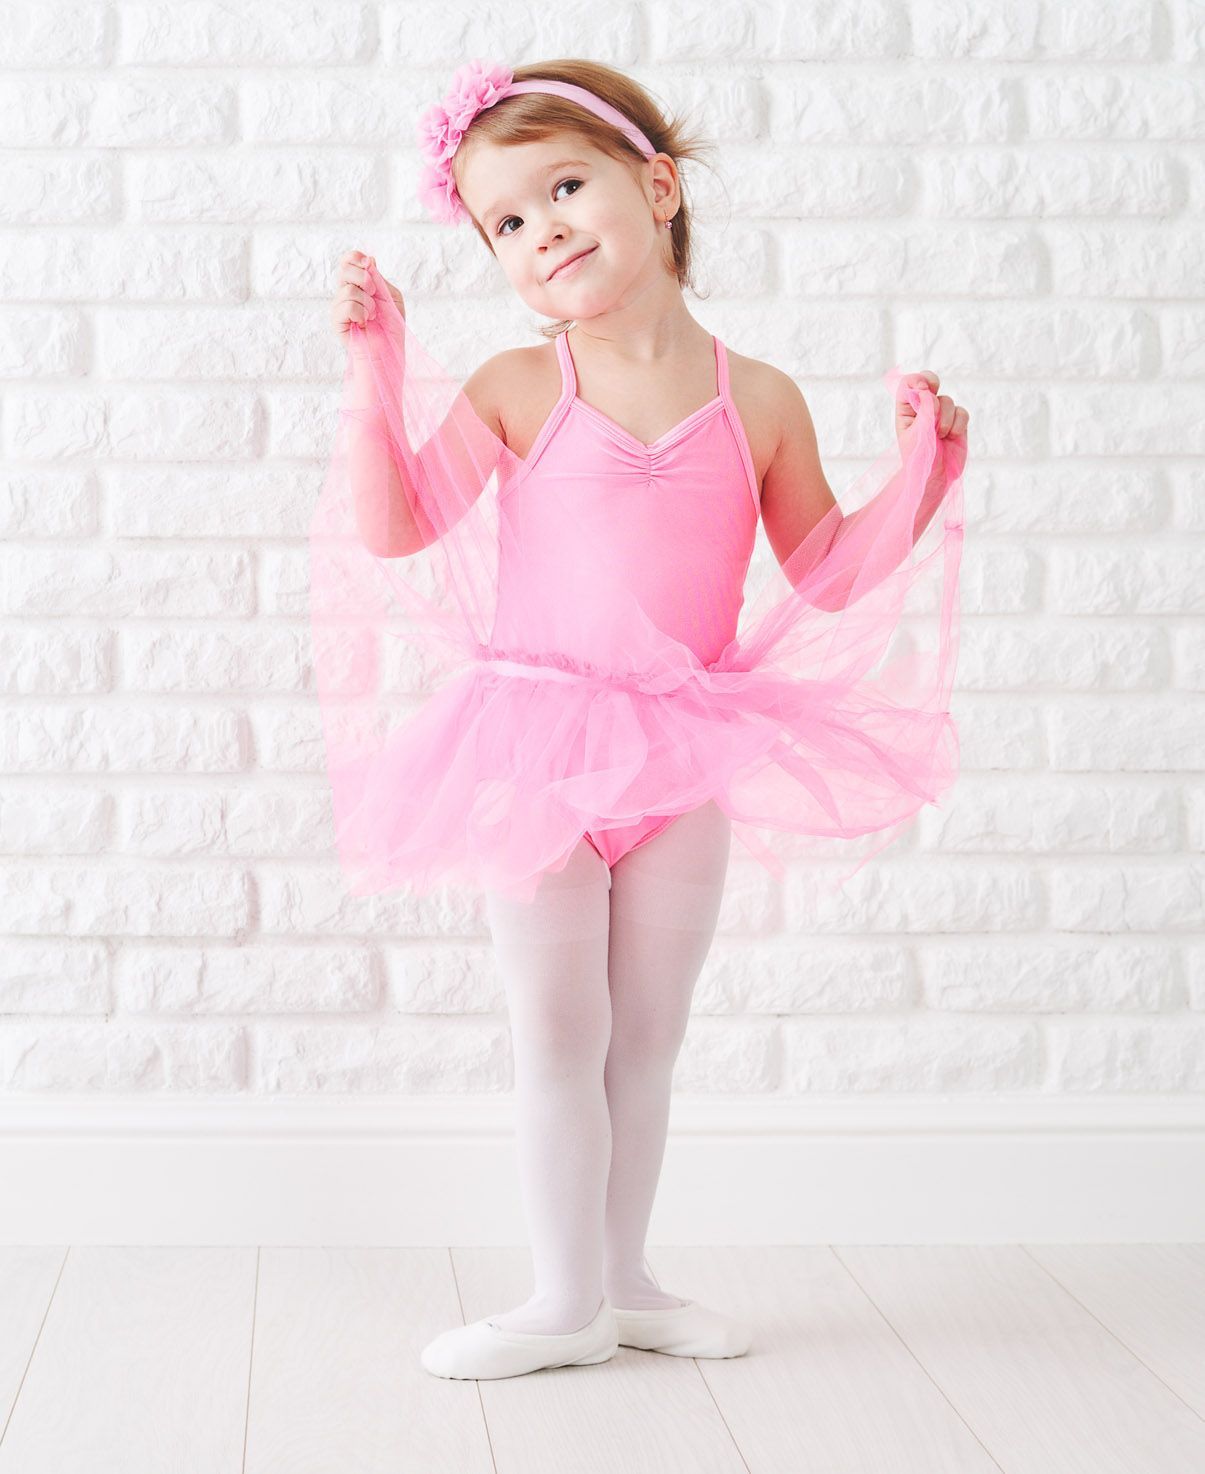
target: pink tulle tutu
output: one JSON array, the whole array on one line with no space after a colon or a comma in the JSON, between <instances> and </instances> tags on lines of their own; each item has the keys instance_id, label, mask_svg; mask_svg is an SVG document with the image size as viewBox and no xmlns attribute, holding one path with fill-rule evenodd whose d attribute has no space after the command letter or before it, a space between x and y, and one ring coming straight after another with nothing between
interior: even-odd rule
<instances>
[{"instance_id":1,"label":"pink tulle tutu","mask_svg":"<svg viewBox=\"0 0 1205 1474\"><path fill-rule=\"evenodd\" d=\"M528 456L518 457L480 420L458 382L429 357L374 270L375 318L352 329L336 443L310 532L313 647L338 855L353 895L461 884L530 900L543 872L562 866L585 833L716 802L732 818L733 836L777 878L793 858L840 861L842 883L956 781L959 740L947 706L956 662L965 437L938 436L932 393L911 391L917 418L899 446L880 458L786 558L754 557L756 490L736 483L749 452L727 391L647 446L575 396L568 345L556 347L570 382Z\"/></svg>"}]
</instances>

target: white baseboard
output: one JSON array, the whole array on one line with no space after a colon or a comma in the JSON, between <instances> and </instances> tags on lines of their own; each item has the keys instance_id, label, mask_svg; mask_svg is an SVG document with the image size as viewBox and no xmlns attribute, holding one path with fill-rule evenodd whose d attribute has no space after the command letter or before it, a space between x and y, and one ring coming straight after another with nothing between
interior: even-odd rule
<instances>
[{"instance_id":1,"label":"white baseboard","mask_svg":"<svg viewBox=\"0 0 1205 1474\"><path fill-rule=\"evenodd\" d=\"M856 1100L676 1096L649 1243L671 1245L1205 1242L1205 1097L876 1097ZM0 1244L221 1244L439 1246L526 1244L513 1144L511 1097L329 1098L42 1097L28 1094L0 1097Z\"/></svg>"}]
</instances>

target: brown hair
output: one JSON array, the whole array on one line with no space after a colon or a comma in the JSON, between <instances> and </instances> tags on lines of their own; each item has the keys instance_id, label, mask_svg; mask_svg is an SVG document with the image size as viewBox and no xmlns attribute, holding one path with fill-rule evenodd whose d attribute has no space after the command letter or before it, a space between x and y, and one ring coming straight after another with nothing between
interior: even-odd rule
<instances>
[{"instance_id":1,"label":"brown hair","mask_svg":"<svg viewBox=\"0 0 1205 1474\"><path fill-rule=\"evenodd\" d=\"M682 160L702 162L714 146L689 129L682 117L667 114L647 90L621 72L598 62L571 58L534 63L513 69L513 81L554 80L580 85L615 107L643 131L655 149L668 155L677 167L681 201L670 230L674 270L680 285L694 288L691 230L691 209ZM623 133L574 102L548 93L524 93L508 97L477 114L466 131L461 148L479 138L501 146L540 141L562 131L572 133L616 160L630 165L646 162L643 154ZM570 319L539 327L543 336L554 337L572 325ZM492 253L494 244L474 217L473 228ZM453 179L463 153L459 150L452 162Z\"/></svg>"}]
</instances>

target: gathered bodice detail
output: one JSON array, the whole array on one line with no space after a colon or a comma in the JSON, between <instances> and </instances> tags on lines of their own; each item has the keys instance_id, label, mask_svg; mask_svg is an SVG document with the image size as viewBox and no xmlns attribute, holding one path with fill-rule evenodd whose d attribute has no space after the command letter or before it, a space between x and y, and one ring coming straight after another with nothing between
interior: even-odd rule
<instances>
[{"instance_id":1,"label":"gathered bodice detail","mask_svg":"<svg viewBox=\"0 0 1205 1474\"><path fill-rule=\"evenodd\" d=\"M524 459L524 475L501 498L503 560L496 643L511 649L553 650L588 663L605 663L615 620L639 623L642 616L688 645L703 663L713 660L735 634L761 506L750 445L731 394L725 345L715 336L716 395L647 444L579 396L575 368L566 333L555 339L561 374L561 394Z\"/></svg>"}]
</instances>

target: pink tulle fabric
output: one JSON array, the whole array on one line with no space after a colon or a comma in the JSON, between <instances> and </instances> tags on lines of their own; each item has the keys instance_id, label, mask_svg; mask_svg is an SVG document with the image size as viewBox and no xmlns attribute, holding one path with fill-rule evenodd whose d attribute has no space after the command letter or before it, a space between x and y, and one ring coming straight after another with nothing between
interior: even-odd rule
<instances>
[{"instance_id":1,"label":"pink tulle fabric","mask_svg":"<svg viewBox=\"0 0 1205 1474\"><path fill-rule=\"evenodd\" d=\"M373 267L369 274L377 313L364 328L353 324L334 448L310 529L312 641L338 857L352 895L403 889L426 895L442 883L492 889L529 901L544 871L562 867L587 830L690 810L713 798L733 820L733 838L779 879L793 860L838 861L827 882L840 887L956 781L960 749L948 702L957 658L964 436L938 436L933 393L906 389L917 416L897 447L878 458L788 556L777 560L767 545L732 561L736 597L716 584L716 552L656 519L652 485L641 504L625 481L565 473L517 455L478 417L459 383L422 346ZM701 509L717 492L700 476ZM901 372L884 376L893 397Z\"/></svg>"}]
</instances>

